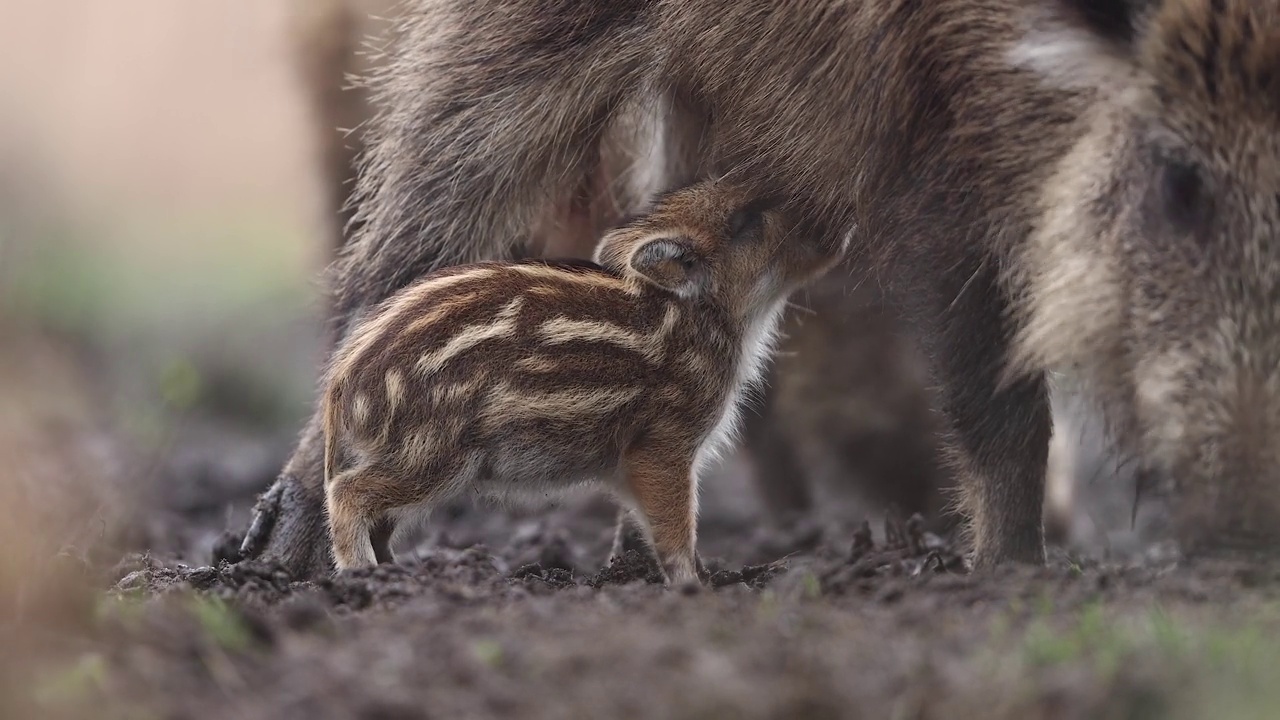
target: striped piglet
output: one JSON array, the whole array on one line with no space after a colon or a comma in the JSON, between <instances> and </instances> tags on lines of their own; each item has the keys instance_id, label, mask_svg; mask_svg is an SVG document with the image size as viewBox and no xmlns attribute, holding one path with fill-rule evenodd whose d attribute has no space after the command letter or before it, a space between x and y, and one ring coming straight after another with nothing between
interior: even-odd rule
<instances>
[{"instance_id":1,"label":"striped piglet","mask_svg":"<svg viewBox=\"0 0 1280 720\"><path fill-rule=\"evenodd\" d=\"M663 195L649 213L605 235L592 262L544 260L459 266L433 273L374 308L354 326L328 367L324 404L326 501L335 562L340 570L393 561L389 546L396 528L420 519L445 500L466 492L494 497L535 496L584 484L603 486L617 497L657 554L668 581L680 583L698 578L696 547L697 484L700 471L730 441L745 388L759 381L787 295L836 265L849 243L801 229L779 202L746 196L741 188L725 181L707 181Z\"/></svg>"}]
</instances>

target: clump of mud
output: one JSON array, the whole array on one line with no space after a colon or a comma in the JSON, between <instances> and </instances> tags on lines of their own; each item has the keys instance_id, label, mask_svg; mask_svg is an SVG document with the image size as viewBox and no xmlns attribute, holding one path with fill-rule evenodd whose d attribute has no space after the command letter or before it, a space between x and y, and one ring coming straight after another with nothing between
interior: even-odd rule
<instances>
[{"instance_id":1,"label":"clump of mud","mask_svg":"<svg viewBox=\"0 0 1280 720\"><path fill-rule=\"evenodd\" d=\"M956 546L925 531L919 518L888 520L878 534L867 524L802 531L812 546L760 564L705 558L708 580L702 588L663 588L652 557L636 550L593 568L588 563L606 539L607 526L533 523L493 545L462 543L464 525L479 520L466 514L395 564L313 580L292 579L282 568L255 562L193 567L136 555L120 566L113 596L148 608L107 622L98 651L110 673L104 696L117 705L160 717L471 718L786 718L933 717L1036 718L1165 717L1181 706L1176 698L1187 683L1186 666L1163 650L1133 657L1099 674L1089 645L1075 651L1081 614L1100 604L1139 617L1159 606L1163 616L1194 618L1204 609L1280 598L1280 572L1247 564L1188 565L1174 557L1114 565L1056 554L1049 566L970 574ZM711 533L708 547L736 547L739 557L755 557L768 542L745 547ZM791 544L798 528L776 530ZM1026 640L1009 628L1031 627ZM1060 624L1067 635L1045 634Z\"/></svg>"},{"instance_id":2,"label":"clump of mud","mask_svg":"<svg viewBox=\"0 0 1280 720\"><path fill-rule=\"evenodd\" d=\"M233 564L224 560L213 566L194 567L180 563L166 563L147 553L130 556L117 566L114 592L123 594L164 595L176 592L200 591L225 599L263 605L277 604L299 593L320 593L331 606L355 610L391 605L426 594L463 599L496 598L586 588L596 590L614 586L648 585L661 586L664 579L652 554L630 549L590 574L577 571L578 564L568 558L589 554L573 547L566 533L530 531L516 534L506 553L493 554L483 543L464 548L430 547L417 549L410 557L371 569L341 572L331 577L307 580L295 578L282 566L251 560ZM884 542L875 543L870 525L866 521L853 532L843 550L834 545L820 547L811 555L779 558L770 562L732 566L719 559L707 560L705 586L711 590L739 586L759 591L789 570L796 559L802 566L817 570L825 593L839 594L884 577L914 577L924 573L965 573L963 557L948 541L924 531L923 519L917 515L904 522L890 515L884 524ZM535 560L511 567L508 556Z\"/></svg>"}]
</instances>

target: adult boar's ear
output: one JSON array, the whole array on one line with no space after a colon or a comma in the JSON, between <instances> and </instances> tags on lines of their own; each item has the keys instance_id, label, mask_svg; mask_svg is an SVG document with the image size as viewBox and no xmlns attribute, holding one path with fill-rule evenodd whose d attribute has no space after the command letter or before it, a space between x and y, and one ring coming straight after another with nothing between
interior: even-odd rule
<instances>
[{"instance_id":1,"label":"adult boar's ear","mask_svg":"<svg viewBox=\"0 0 1280 720\"><path fill-rule=\"evenodd\" d=\"M1008 59L1013 65L1031 70L1044 78L1046 84L1058 87L1077 89L1120 90L1132 80L1138 70L1136 44L1150 12L1155 4L1154 0L1034 0L1022 11L1023 35L1009 50Z\"/></svg>"},{"instance_id":2,"label":"adult boar's ear","mask_svg":"<svg viewBox=\"0 0 1280 720\"><path fill-rule=\"evenodd\" d=\"M637 247L630 257L629 264L632 270L656 286L685 297L692 297L708 290L710 286L710 269L705 258L690 239L679 236L658 236L646 240Z\"/></svg>"}]
</instances>

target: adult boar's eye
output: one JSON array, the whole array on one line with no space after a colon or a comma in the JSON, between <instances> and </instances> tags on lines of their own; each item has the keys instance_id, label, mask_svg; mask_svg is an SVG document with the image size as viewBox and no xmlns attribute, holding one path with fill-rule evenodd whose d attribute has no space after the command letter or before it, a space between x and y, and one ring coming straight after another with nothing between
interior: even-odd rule
<instances>
[{"instance_id":1,"label":"adult boar's eye","mask_svg":"<svg viewBox=\"0 0 1280 720\"><path fill-rule=\"evenodd\" d=\"M1195 165L1187 162L1174 160L1163 163L1160 180L1160 211L1167 222L1178 232L1203 237L1211 220L1213 209L1212 198L1201 173Z\"/></svg>"}]
</instances>

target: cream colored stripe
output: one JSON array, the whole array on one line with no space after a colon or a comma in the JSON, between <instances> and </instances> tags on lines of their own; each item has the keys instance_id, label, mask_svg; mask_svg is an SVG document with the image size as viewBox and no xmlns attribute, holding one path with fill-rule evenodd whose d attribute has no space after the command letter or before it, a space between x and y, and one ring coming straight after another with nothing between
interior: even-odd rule
<instances>
[{"instance_id":1,"label":"cream colored stripe","mask_svg":"<svg viewBox=\"0 0 1280 720\"><path fill-rule=\"evenodd\" d=\"M352 366L384 335L385 331L402 312L426 294L435 292L465 282L479 279L494 273L494 268L483 267L457 274L426 281L396 296L388 308L374 317L368 318L354 329L344 344L344 349L334 365L333 374L335 378L344 377L350 373Z\"/></svg>"},{"instance_id":2,"label":"cream colored stripe","mask_svg":"<svg viewBox=\"0 0 1280 720\"><path fill-rule=\"evenodd\" d=\"M556 344L577 341L586 341L607 342L640 352L645 351L647 340L645 336L625 329L617 325L603 321L575 320L560 316L547 321L537 331L547 343Z\"/></svg>"},{"instance_id":3,"label":"cream colored stripe","mask_svg":"<svg viewBox=\"0 0 1280 720\"><path fill-rule=\"evenodd\" d=\"M462 330L439 349L423 355L417 365L418 370L426 374L433 374L440 371L450 359L486 340L511 336L516 330L517 324L516 320L523 303L523 297L517 297L496 314L494 322L486 325L470 325Z\"/></svg>"},{"instance_id":4,"label":"cream colored stripe","mask_svg":"<svg viewBox=\"0 0 1280 720\"><path fill-rule=\"evenodd\" d=\"M535 278L551 280L557 282L569 282L578 284L611 289L630 294L634 294L638 291L629 284L623 282L616 278L597 272L570 271L538 263L514 265L510 266L512 270Z\"/></svg>"},{"instance_id":5,"label":"cream colored stripe","mask_svg":"<svg viewBox=\"0 0 1280 720\"><path fill-rule=\"evenodd\" d=\"M405 335L412 335L443 320L448 314L461 309L479 297L480 292L469 292L444 299L417 318L406 328Z\"/></svg>"},{"instance_id":6,"label":"cream colored stripe","mask_svg":"<svg viewBox=\"0 0 1280 720\"><path fill-rule=\"evenodd\" d=\"M608 342L641 353L651 360L655 360L661 355L664 345L680 318L680 308L674 303L668 303L662 321L652 334L646 335L606 321L576 320L561 316L548 320L537 331L546 343L553 344L577 341Z\"/></svg>"},{"instance_id":7,"label":"cream colored stripe","mask_svg":"<svg viewBox=\"0 0 1280 720\"><path fill-rule=\"evenodd\" d=\"M585 391L578 389L548 392L520 392L503 383L490 390L485 408L482 413L489 421L500 423L505 421L546 417L557 418L571 418L584 415L602 415L612 411L633 399L641 392L641 388L620 388Z\"/></svg>"}]
</instances>

